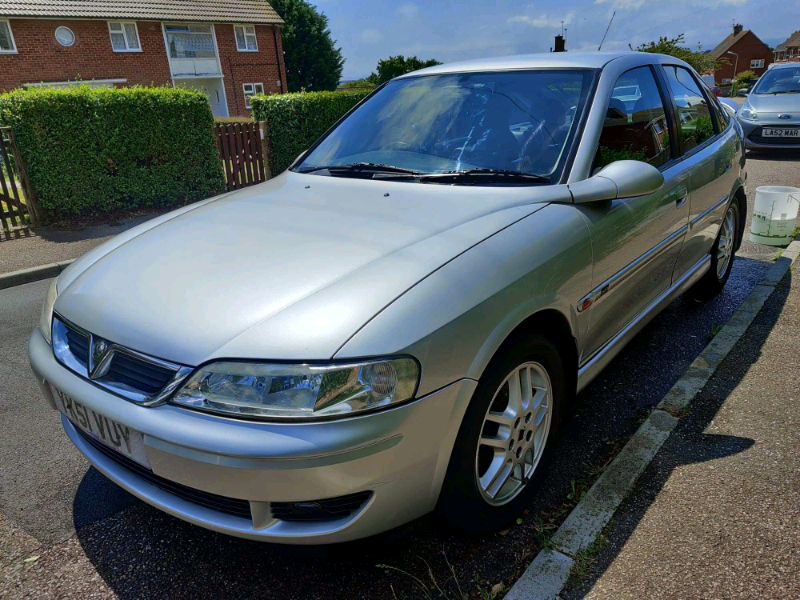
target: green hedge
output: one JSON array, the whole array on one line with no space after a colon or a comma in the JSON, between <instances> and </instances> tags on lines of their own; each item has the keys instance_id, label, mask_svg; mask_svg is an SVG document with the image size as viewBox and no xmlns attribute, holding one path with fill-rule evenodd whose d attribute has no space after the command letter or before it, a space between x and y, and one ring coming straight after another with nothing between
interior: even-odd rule
<instances>
[{"instance_id":1,"label":"green hedge","mask_svg":"<svg viewBox=\"0 0 800 600\"><path fill-rule=\"evenodd\" d=\"M300 93L251 97L254 119L267 122L270 150L270 168L273 176L283 172L296 158L299 154L310 147L340 118L367 95L369 91L360 92L324 92Z\"/></svg>"},{"instance_id":2,"label":"green hedge","mask_svg":"<svg viewBox=\"0 0 800 600\"><path fill-rule=\"evenodd\" d=\"M78 215L96 214L107 210L162 206L177 206L224 191L224 176L213 133L214 119L206 97L199 92L172 88L152 88L92 89L86 85L64 90L48 89L17 90L0 96L0 123L14 129L32 187L45 218L49 220Z\"/></svg>"}]
</instances>

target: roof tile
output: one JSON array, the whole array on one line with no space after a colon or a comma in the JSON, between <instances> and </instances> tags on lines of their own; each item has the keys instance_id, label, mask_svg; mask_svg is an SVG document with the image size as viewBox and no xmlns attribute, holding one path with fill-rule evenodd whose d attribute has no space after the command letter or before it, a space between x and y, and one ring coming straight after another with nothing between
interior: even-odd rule
<instances>
[{"instance_id":1,"label":"roof tile","mask_svg":"<svg viewBox=\"0 0 800 600\"><path fill-rule=\"evenodd\" d=\"M282 19L266 0L0 0L0 16L11 17L48 17L93 18L103 19L110 18L215 22L239 22L269 24L283 24Z\"/></svg>"}]
</instances>

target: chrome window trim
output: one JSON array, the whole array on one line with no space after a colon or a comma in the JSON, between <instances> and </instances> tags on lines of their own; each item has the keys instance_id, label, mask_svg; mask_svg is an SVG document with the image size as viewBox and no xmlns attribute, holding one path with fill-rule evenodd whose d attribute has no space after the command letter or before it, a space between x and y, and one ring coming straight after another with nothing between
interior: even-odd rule
<instances>
[{"instance_id":1,"label":"chrome window trim","mask_svg":"<svg viewBox=\"0 0 800 600\"><path fill-rule=\"evenodd\" d=\"M189 367L154 357L115 343L111 342L99 363L95 366L92 354L94 334L53 312L53 350L56 360L70 370L84 379L114 394L132 402L145 406L155 406L164 403L169 397L194 369ZM152 365L174 371L173 376L157 394L147 394L120 383L102 380L109 370L114 354L122 354ZM67 345L62 342L60 327L69 327L86 337L88 345L88 366L86 367L79 363Z\"/></svg>"}]
</instances>

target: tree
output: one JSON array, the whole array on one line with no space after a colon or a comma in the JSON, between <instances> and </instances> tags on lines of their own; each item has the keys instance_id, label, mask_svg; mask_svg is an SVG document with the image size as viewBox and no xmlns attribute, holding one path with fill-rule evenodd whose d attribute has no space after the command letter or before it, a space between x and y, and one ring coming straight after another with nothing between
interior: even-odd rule
<instances>
[{"instance_id":1,"label":"tree","mask_svg":"<svg viewBox=\"0 0 800 600\"><path fill-rule=\"evenodd\" d=\"M733 80L731 90L731 96L735 96L739 90L739 89L749 87L753 81L757 80L758 76L751 70L747 70L737 74Z\"/></svg>"},{"instance_id":2,"label":"tree","mask_svg":"<svg viewBox=\"0 0 800 600\"><path fill-rule=\"evenodd\" d=\"M401 75L420 69L441 64L442 63L434 59L423 61L415 56L412 56L407 58L402 55L391 56L387 59L381 59L378 63L376 73L372 73L367 79L372 83L381 84Z\"/></svg>"},{"instance_id":3,"label":"tree","mask_svg":"<svg viewBox=\"0 0 800 600\"><path fill-rule=\"evenodd\" d=\"M645 43L634 49L629 43L630 48L637 51L663 54L676 57L686 62L695 69L698 73L702 74L714 71L720 64L729 62L725 59L717 60L709 53L703 53L698 44L698 50L694 51L681 45L684 43L684 34L680 34L677 38L669 39L666 36L662 37L656 42Z\"/></svg>"},{"instance_id":4,"label":"tree","mask_svg":"<svg viewBox=\"0 0 800 600\"><path fill-rule=\"evenodd\" d=\"M336 41L332 39L328 24L328 18L305 0L270 0L270 4L282 17L285 23L282 29L282 41L288 89L290 92L335 90L340 80L344 63L340 48L336 48Z\"/></svg>"}]
</instances>

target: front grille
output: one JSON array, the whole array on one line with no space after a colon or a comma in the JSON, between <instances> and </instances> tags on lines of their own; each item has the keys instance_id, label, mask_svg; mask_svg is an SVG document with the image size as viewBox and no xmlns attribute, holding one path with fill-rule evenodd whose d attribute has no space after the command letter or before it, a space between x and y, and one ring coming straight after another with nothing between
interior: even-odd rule
<instances>
[{"instance_id":1,"label":"front grille","mask_svg":"<svg viewBox=\"0 0 800 600\"><path fill-rule=\"evenodd\" d=\"M786 145L800 145L800 137L785 138L763 137L761 134L764 127L760 126L753 129L748 136L748 139L756 143L779 146ZM796 129L800 128L800 125L771 125L766 127L770 128L787 129Z\"/></svg>"},{"instance_id":2,"label":"front grille","mask_svg":"<svg viewBox=\"0 0 800 600\"><path fill-rule=\"evenodd\" d=\"M117 352L112 359L108 373L104 376L104 380L120 383L149 395L155 394L161 391L173 377L176 372L119 352Z\"/></svg>"},{"instance_id":3,"label":"front grille","mask_svg":"<svg viewBox=\"0 0 800 600\"><path fill-rule=\"evenodd\" d=\"M341 519L349 516L354 512L360 509L370 498L371 492L365 491L344 496L304 502L271 502L272 517L285 521L319 521Z\"/></svg>"},{"instance_id":4,"label":"front grille","mask_svg":"<svg viewBox=\"0 0 800 600\"><path fill-rule=\"evenodd\" d=\"M180 379L188 375L190 369L131 350L103 339L65 321L56 315L53 320L53 347L56 358L63 364L82 377L89 378L112 392L135 402L148 402L158 398L162 392L169 393ZM90 372L90 361L96 369L98 365L102 365L100 372Z\"/></svg>"},{"instance_id":5,"label":"front grille","mask_svg":"<svg viewBox=\"0 0 800 600\"><path fill-rule=\"evenodd\" d=\"M82 438L96 450L130 472L149 483L188 502L213 510L252 521L249 501L222 496L195 489L166 479L155 474L149 469L97 441L77 427L74 428Z\"/></svg>"},{"instance_id":6,"label":"front grille","mask_svg":"<svg viewBox=\"0 0 800 600\"><path fill-rule=\"evenodd\" d=\"M69 349L77 361L88 369L89 345L88 337L67 325L66 332L66 336L68 343Z\"/></svg>"}]
</instances>

